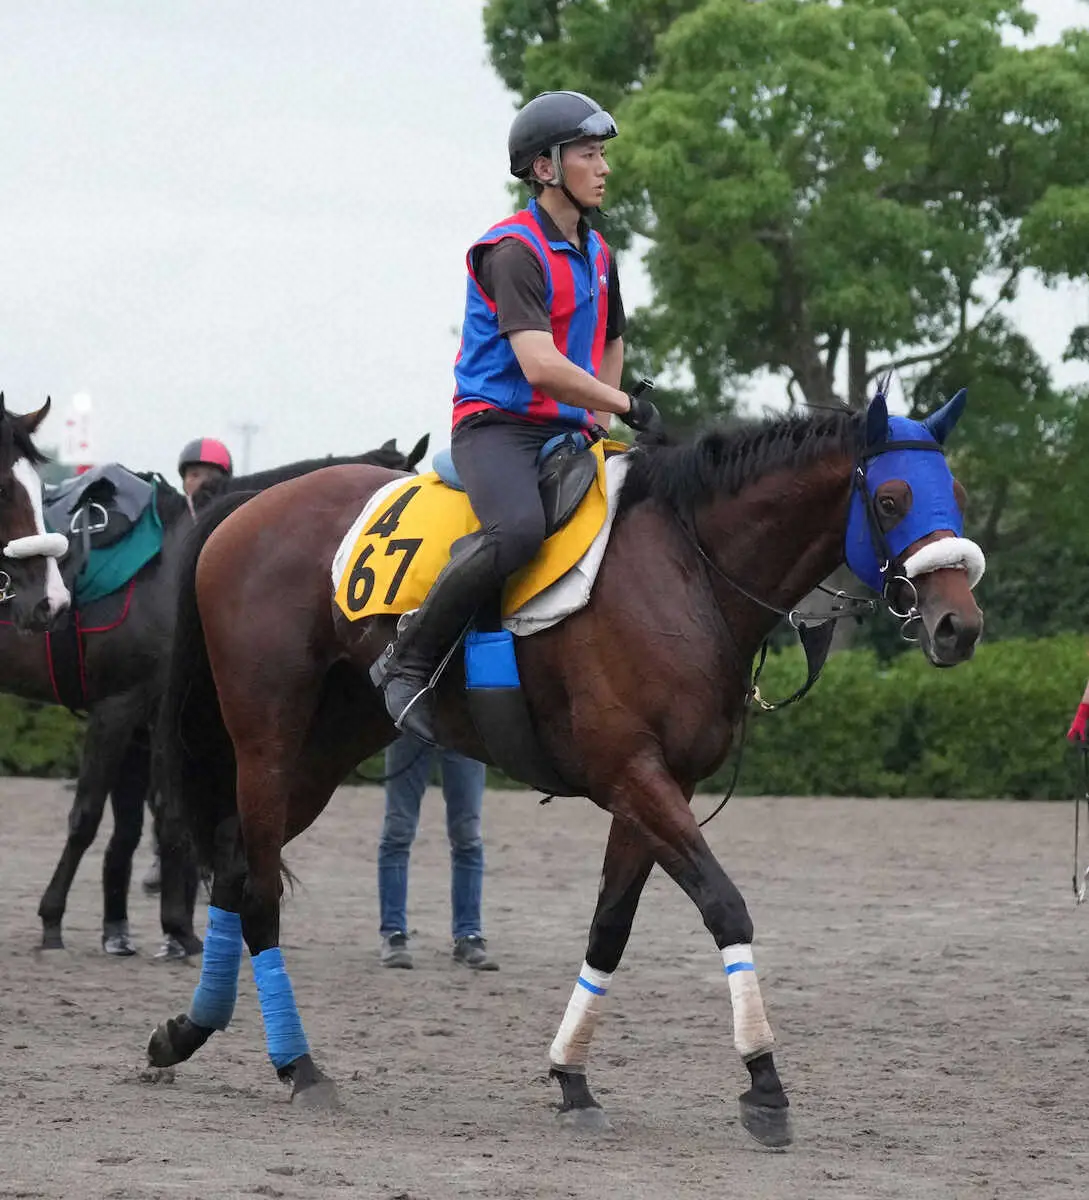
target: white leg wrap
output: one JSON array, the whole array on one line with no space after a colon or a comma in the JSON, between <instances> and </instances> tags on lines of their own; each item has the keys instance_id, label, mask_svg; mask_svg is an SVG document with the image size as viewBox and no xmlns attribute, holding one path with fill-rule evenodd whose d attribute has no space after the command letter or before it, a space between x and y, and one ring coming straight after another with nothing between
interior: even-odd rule
<instances>
[{"instance_id":1,"label":"white leg wrap","mask_svg":"<svg viewBox=\"0 0 1089 1200\"><path fill-rule=\"evenodd\" d=\"M725 973L729 984L734 1024L734 1044L743 1061L748 1061L770 1050L774 1040L765 1012L753 961L751 945L737 944L723 948L722 953Z\"/></svg>"},{"instance_id":2,"label":"white leg wrap","mask_svg":"<svg viewBox=\"0 0 1089 1200\"><path fill-rule=\"evenodd\" d=\"M591 1041L603 1008L612 974L593 969L584 961L559 1029L550 1049L550 1059L553 1066L578 1071L585 1071Z\"/></svg>"}]
</instances>

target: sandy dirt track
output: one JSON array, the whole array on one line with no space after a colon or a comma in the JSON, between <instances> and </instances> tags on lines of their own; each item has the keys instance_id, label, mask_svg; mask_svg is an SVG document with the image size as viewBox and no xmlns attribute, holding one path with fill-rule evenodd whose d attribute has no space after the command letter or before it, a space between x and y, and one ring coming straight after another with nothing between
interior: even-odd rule
<instances>
[{"instance_id":1,"label":"sandy dirt track","mask_svg":"<svg viewBox=\"0 0 1089 1200\"><path fill-rule=\"evenodd\" d=\"M132 919L144 956L108 961L98 950L100 845L91 852L73 894L64 953L37 953L36 903L59 851L69 794L51 781L0 783L0 1055L5 1073L0 1115L0 1198L361 1197L395 1200L744 1197L748 1200L1022 1197L1040 1200L1077 1195L1089 1178L1089 909L1075 913L1069 895L1072 816L1067 805L738 798L708 829L711 843L746 895L757 926L756 954L799 1140L789 1153L761 1151L738 1126L735 1101L747 1078L732 1049L727 988L713 943L687 899L657 871L651 879L599 1033L589 1075L614 1129L591 1141L558 1129L546 1055L583 954L608 819L580 800L540 807L528 793L487 796L485 914L500 973L474 976L449 962L449 871L440 795L429 793L409 890L417 967L409 973L377 967L374 853L382 803L377 790L344 790L288 857L304 884L285 909L284 950L316 1060L338 1080L344 1107L331 1117L291 1107L267 1060L249 965L244 963L236 1022L177 1072L174 1083L142 1082L143 1046L154 1023L187 1008L197 971L150 961L158 926L153 903L136 893Z\"/></svg>"}]
</instances>

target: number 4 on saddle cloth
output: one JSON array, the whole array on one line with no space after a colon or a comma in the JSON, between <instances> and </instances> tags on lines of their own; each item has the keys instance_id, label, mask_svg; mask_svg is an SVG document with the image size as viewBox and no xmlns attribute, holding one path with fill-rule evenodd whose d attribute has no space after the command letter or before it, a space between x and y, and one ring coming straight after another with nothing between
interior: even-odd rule
<instances>
[{"instance_id":1,"label":"number 4 on saddle cloth","mask_svg":"<svg viewBox=\"0 0 1089 1200\"><path fill-rule=\"evenodd\" d=\"M540 461L540 484L549 534L535 559L508 579L493 618L481 617L465 641L466 683L470 713L493 762L511 776L556 795L574 794L548 761L534 733L518 675L512 635L527 636L555 624L587 604L605 549L627 463L624 443L601 440L586 449L583 435L564 435L544 447ZM376 492L344 537L332 563L332 580L337 608L350 622L380 615L402 615L418 607L447 561L454 541L481 528L445 451L434 457L435 470L425 475L396 480Z\"/></svg>"}]
</instances>

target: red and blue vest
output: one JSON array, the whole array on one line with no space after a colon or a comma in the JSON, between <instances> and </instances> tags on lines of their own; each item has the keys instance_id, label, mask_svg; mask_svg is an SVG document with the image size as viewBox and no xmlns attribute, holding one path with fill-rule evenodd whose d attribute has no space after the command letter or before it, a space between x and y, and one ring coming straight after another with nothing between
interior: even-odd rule
<instances>
[{"instance_id":1,"label":"red and blue vest","mask_svg":"<svg viewBox=\"0 0 1089 1200\"><path fill-rule=\"evenodd\" d=\"M565 240L549 240L541 225L536 199L528 207L493 227L472 245L467 256L467 297L461 344L455 364L454 425L473 413L501 409L533 422L565 424L580 428L593 426L593 415L589 410L563 404L528 383L507 338L499 334L496 304L484 293L475 275L473 260L476 249L514 236L536 253L544 272L547 302L555 345L571 361L596 376L604 350L608 308L609 250L600 235L590 230L584 254Z\"/></svg>"}]
</instances>

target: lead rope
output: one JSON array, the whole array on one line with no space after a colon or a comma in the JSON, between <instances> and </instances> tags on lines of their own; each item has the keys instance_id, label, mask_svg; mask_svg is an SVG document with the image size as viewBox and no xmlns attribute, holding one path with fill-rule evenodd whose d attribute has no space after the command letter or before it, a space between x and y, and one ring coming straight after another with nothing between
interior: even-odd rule
<instances>
[{"instance_id":1,"label":"lead rope","mask_svg":"<svg viewBox=\"0 0 1089 1200\"><path fill-rule=\"evenodd\" d=\"M1075 819L1072 887L1076 906L1081 905L1086 898L1089 887L1089 866L1082 870L1079 863L1080 837L1080 813L1083 799L1089 814L1089 751L1083 749L1081 755L1083 766L1084 796L1074 794Z\"/></svg>"}]
</instances>

